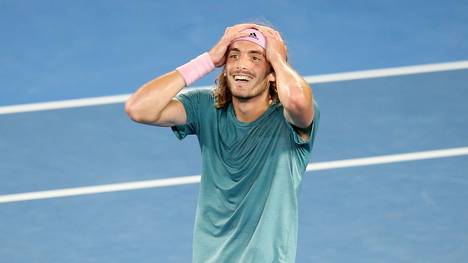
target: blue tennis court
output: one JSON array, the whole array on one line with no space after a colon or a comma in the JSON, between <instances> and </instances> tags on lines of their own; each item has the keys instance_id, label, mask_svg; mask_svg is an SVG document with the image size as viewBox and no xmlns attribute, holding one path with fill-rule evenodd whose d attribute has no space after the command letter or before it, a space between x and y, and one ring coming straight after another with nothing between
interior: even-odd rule
<instances>
[{"instance_id":1,"label":"blue tennis court","mask_svg":"<svg viewBox=\"0 0 468 263\"><path fill-rule=\"evenodd\" d=\"M208 1L203 5L182 1L164 2L137 1L132 4L123 1L71 2L2 1L0 12L0 26L4 33L0 53L0 74L3 82L0 92L0 262L191 262L193 228L198 190L197 178L201 171L200 150L195 136L179 142L169 129L133 123L124 112L123 99L148 80L174 68L212 46L230 24L257 19L269 21L283 33L289 48L291 65L309 79L321 111L321 120L308 171L302 186L297 262L464 262L468 260L468 110L468 55L467 3L460 1L414 1L410 3L398 0L390 3L361 2L344 4L337 1L256 2L240 1L220 13L218 4ZM76 99L86 99L122 95L112 103L91 102L88 106L78 106ZM213 85L214 73L196 83L195 88ZM49 108L40 103L58 101L73 106ZM339 78L347 72L360 72L359 77ZM425 69L409 74L415 66ZM376 75L375 69L383 69L383 75ZM178 10L177 18L169 10ZM21 112L19 105L29 109Z\"/></svg>"}]
</instances>

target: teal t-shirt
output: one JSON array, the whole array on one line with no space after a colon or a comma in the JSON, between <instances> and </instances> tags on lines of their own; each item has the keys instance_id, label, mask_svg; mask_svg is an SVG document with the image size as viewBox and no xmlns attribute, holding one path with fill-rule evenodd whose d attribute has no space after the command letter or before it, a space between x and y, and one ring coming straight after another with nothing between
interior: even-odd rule
<instances>
[{"instance_id":1,"label":"teal t-shirt","mask_svg":"<svg viewBox=\"0 0 468 263\"><path fill-rule=\"evenodd\" d=\"M290 263L295 261L298 230L298 202L301 183L309 158L319 119L319 111L314 101L315 115L308 141L302 141L292 125L287 122L283 114L283 106L279 103L271 105L265 113L253 122L245 123L238 121L231 103L224 109L215 109L214 104L214 97L211 90L195 90L180 94L176 97L184 106L187 117L187 124L171 127L179 140L190 134L197 134L202 156L202 171L193 236L193 262L198 263L243 262L241 263L284 262Z\"/></svg>"}]
</instances>

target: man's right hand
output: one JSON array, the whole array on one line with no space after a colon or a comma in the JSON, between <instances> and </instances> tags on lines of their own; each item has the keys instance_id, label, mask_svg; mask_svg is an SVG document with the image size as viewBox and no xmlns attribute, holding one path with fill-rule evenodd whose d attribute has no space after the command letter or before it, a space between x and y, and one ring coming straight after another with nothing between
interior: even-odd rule
<instances>
[{"instance_id":1,"label":"man's right hand","mask_svg":"<svg viewBox=\"0 0 468 263\"><path fill-rule=\"evenodd\" d=\"M224 65L226 61L226 57L225 57L228 47L231 43L235 39L248 36L248 32L242 32L243 30L253 28L259 27L255 24L247 23L239 24L226 28L224 34L217 44L208 52L213 63L216 67L220 67Z\"/></svg>"}]
</instances>

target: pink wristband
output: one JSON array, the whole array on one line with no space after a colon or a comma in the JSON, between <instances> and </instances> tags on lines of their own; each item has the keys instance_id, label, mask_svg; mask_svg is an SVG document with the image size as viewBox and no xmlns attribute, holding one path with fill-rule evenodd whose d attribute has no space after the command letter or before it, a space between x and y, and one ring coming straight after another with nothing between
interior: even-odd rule
<instances>
[{"instance_id":1,"label":"pink wristband","mask_svg":"<svg viewBox=\"0 0 468 263\"><path fill-rule=\"evenodd\" d=\"M212 61L208 53L206 52L196 58L181 66L176 69L183 77L187 86L191 85L194 82L214 70L215 66Z\"/></svg>"}]
</instances>

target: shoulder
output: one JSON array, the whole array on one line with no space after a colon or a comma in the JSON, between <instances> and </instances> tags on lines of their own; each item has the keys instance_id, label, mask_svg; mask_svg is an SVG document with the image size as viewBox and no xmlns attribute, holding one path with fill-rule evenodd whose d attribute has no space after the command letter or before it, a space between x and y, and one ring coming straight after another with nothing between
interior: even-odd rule
<instances>
[{"instance_id":1,"label":"shoulder","mask_svg":"<svg viewBox=\"0 0 468 263\"><path fill-rule=\"evenodd\" d=\"M207 99L214 98L212 90L208 88L204 88L202 89L187 89L183 90L178 94L180 95L194 97L206 98Z\"/></svg>"},{"instance_id":2,"label":"shoulder","mask_svg":"<svg viewBox=\"0 0 468 263\"><path fill-rule=\"evenodd\" d=\"M184 105L189 104L195 105L199 104L206 105L210 105L214 104L214 97L213 93L211 89L205 88L207 89L186 89L184 90L176 96L176 99L183 103Z\"/></svg>"}]
</instances>

